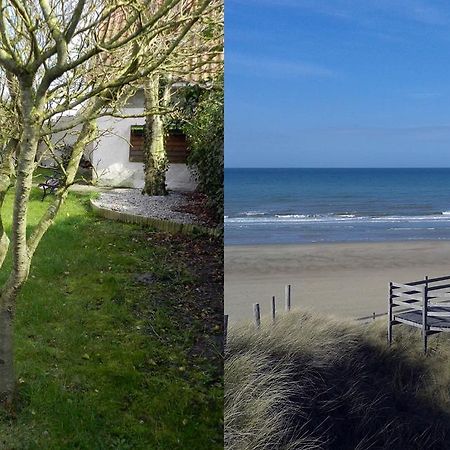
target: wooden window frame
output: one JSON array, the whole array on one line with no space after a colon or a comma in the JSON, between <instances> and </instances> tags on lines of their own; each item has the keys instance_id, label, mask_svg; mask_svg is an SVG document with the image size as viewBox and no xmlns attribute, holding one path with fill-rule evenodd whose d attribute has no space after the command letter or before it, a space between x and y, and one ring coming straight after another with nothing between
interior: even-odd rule
<instances>
[{"instance_id":1,"label":"wooden window frame","mask_svg":"<svg viewBox=\"0 0 450 450\"><path fill-rule=\"evenodd\" d=\"M144 125L132 125L130 128L130 134L129 157L129 162L144 162L144 155L143 151L144 147Z\"/></svg>"},{"instance_id":2,"label":"wooden window frame","mask_svg":"<svg viewBox=\"0 0 450 450\"><path fill-rule=\"evenodd\" d=\"M185 135L179 130L170 130L165 139L166 150L168 159L170 164L179 163L186 164L187 159L189 152ZM130 127L129 154L129 162L144 162L144 125L133 125Z\"/></svg>"}]
</instances>

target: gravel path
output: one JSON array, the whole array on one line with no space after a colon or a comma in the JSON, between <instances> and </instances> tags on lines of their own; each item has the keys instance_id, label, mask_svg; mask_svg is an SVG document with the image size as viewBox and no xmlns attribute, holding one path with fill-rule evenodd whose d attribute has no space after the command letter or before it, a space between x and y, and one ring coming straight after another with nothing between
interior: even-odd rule
<instances>
[{"instance_id":1,"label":"gravel path","mask_svg":"<svg viewBox=\"0 0 450 450\"><path fill-rule=\"evenodd\" d=\"M91 201L97 206L103 208L135 215L165 220L169 220L178 223L183 223L204 225L196 216L188 213L176 211L186 204L186 198L181 194L173 191L166 196L152 196L142 195L140 189L114 189L107 192L101 193L98 199Z\"/></svg>"}]
</instances>

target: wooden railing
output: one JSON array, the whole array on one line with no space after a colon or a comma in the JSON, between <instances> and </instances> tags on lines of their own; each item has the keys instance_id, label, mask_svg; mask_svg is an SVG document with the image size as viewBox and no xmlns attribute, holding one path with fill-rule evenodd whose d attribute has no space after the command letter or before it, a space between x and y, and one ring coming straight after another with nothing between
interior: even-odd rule
<instances>
[{"instance_id":1,"label":"wooden railing","mask_svg":"<svg viewBox=\"0 0 450 450\"><path fill-rule=\"evenodd\" d=\"M450 302L450 276L442 276L444 277L432 278L426 277L422 280L415 281L404 284L393 282L390 283L389 294L388 317L388 343L392 343L392 326L399 323L404 323L421 329L424 352L427 352L427 340L429 335L442 331L450 331L450 326L430 326L429 321L430 318L438 318L450 321L450 305L447 306L448 309L442 308L446 302ZM435 309L442 307L439 311ZM398 310L393 308L403 308Z\"/></svg>"},{"instance_id":2,"label":"wooden railing","mask_svg":"<svg viewBox=\"0 0 450 450\"><path fill-rule=\"evenodd\" d=\"M445 276L434 278L426 277L422 280L415 281L404 284L391 281L389 288L388 327L388 343L392 344L392 331L393 325L404 323L421 329L424 351L427 352L428 336L443 331L450 331L450 276ZM292 298L291 285L285 285L284 308L287 313L291 310ZM253 308L253 320L256 327L261 328L261 311L259 303L254 303ZM272 297L270 307L272 322L276 322L277 309L276 298ZM446 327L428 323L430 318L437 318L446 322ZM373 320L387 313L377 313L373 312L372 316L362 317L355 320ZM224 315L224 340L226 345L228 326L228 315Z\"/></svg>"}]
</instances>

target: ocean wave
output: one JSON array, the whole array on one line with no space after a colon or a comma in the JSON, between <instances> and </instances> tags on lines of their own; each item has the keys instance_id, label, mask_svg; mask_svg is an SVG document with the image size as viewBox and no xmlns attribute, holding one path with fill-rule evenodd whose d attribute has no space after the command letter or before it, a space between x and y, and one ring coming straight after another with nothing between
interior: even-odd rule
<instances>
[{"instance_id":1,"label":"ocean wave","mask_svg":"<svg viewBox=\"0 0 450 450\"><path fill-rule=\"evenodd\" d=\"M275 217L283 219L284 218L306 218L311 216L300 214L275 214Z\"/></svg>"},{"instance_id":2,"label":"ocean wave","mask_svg":"<svg viewBox=\"0 0 450 450\"><path fill-rule=\"evenodd\" d=\"M248 216L263 216L267 213L264 212L256 211L246 211L248 212L244 212L243 215Z\"/></svg>"},{"instance_id":3,"label":"ocean wave","mask_svg":"<svg viewBox=\"0 0 450 450\"><path fill-rule=\"evenodd\" d=\"M405 231L422 230L436 230L436 228L434 227L391 227L393 228L388 228L388 230L393 231Z\"/></svg>"},{"instance_id":4,"label":"ocean wave","mask_svg":"<svg viewBox=\"0 0 450 450\"><path fill-rule=\"evenodd\" d=\"M384 223L407 223L436 222L450 222L450 211L449 214L439 214L419 216L358 216L351 214L325 214L321 215L285 214L278 214L271 216L266 215L257 217L227 217L224 223L233 224L249 225L266 224L280 224L284 223L288 224L305 223Z\"/></svg>"}]
</instances>

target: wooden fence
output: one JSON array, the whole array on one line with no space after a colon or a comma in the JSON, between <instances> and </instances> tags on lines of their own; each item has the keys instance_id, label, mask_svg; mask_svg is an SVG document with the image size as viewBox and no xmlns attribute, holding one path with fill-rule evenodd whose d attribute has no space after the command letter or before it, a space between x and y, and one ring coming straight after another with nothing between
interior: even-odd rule
<instances>
[{"instance_id":1,"label":"wooden fence","mask_svg":"<svg viewBox=\"0 0 450 450\"><path fill-rule=\"evenodd\" d=\"M292 308L292 284L287 284L289 285L285 285L284 294L284 308L285 312L290 312ZM253 303L253 322L256 327L260 329L261 323L261 308L259 303ZM276 323L277 306L276 297L272 296L271 300L270 309L272 323ZM386 315L386 313L377 313L373 312L370 316L361 317L354 320L367 322L369 321L373 321L377 318ZM224 314L224 345L227 341L228 327L228 322L229 316Z\"/></svg>"},{"instance_id":2,"label":"wooden fence","mask_svg":"<svg viewBox=\"0 0 450 450\"><path fill-rule=\"evenodd\" d=\"M284 294L284 310L287 312L291 311L292 305L292 284L285 285ZM261 324L261 308L259 303L255 303L253 306L253 322L258 329ZM277 322L276 321L277 307L276 297L272 295L270 307L270 311L273 323ZM386 315L386 313L377 313L373 312L370 316L361 317L354 320L361 321L373 321L377 318ZM228 315L224 315L224 339L226 343L226 339L228 328Z\"/></svg>"},{"instance_id":3,"label":"wooden fence","mask_svg":"<svg viewBox=\"0 0 450 450\"><path fill-rule=\"evenodd\" d=\"M421 329L424 353L427 353L428 336L441 332L450 332L450 306L448 303L450 300L450 276L446 276L435 278L430 278L427 276L422 280L406 283L406 284L391 282L389 288L388 321L388 340L389 346L392 342L393 336L393 326L397 324L404 324Z\"/></svg>"},{"instance_id":4,"label":"wooden fence","mask_svg":"<svg viewBox=\"0 0 450 450\"><path fill-rule=\"evenodd\" d=\"M387 335L389 346L392 342L393 336L393 325L404 324L421 329L424 353L427 353L428 336L441 332L450 332L450 276L431 278L427 276L424 279L403 284L401 283L391 282L389 286L389 304L387 313L372 313L372 315L355 319L359 321L371 321L382 316L388 315L388 331ZM285 286L284 309L287 313L292 310L292 288L290 284ZM258 329L261 325L261 309L259 303L254 303L253 308L253 322ZM270 306L272 322L276 323L277 307L276 297L272 296ZM224 342L226 345L228 328L228 315L224 315Z\"/></svg>"},{"instance_id":5,"label":"wooden fence","mask_svg":"<svg viewBox=\"0 0 450 450\"><path fill-rule=\"evenodd\" d=\"M284 306L285 312L290 312L292 303L292 288L290 284L285 286ZM259 303L253 303L253 321L256 327L260 329L261 323L261 309ZM277 308L276 297L272 296L270 306L272 321L274 324L276 321ZM228 315L224 315L224 343L226 344L227 339L228 325Z\"/></svg>"},{"instance_id":6,"label":"wooden fence","mask_svg":"<svg viewBox=\"0 0 450 450\"><path fill-rule=\"evenodd\" d=\"M259 328L261 324L261 319L260 304L256 302L253 306L253 313L254 323L257 328ZM291 285L285 285L285 311L288 312L291 310ZM275 323L276 321L276 314L277 310L276 305L276 297L272 295L271 303L270 308L271 306L271 312L272 322Z\"/></svg>"}]
</instances>

